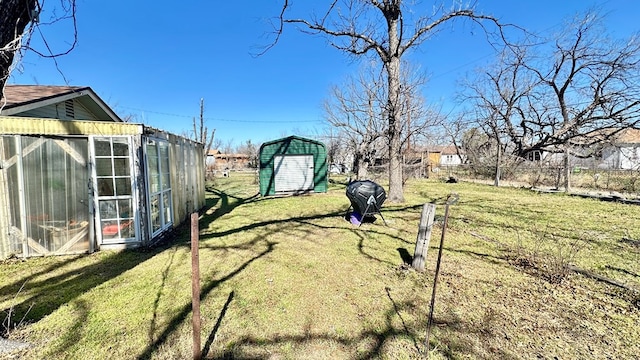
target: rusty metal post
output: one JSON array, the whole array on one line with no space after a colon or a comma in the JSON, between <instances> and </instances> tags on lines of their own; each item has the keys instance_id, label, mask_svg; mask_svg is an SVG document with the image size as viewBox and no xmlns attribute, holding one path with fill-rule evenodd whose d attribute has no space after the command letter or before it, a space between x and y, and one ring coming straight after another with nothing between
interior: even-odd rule
<instances>
[{"instance_id":1,"label":"rusty metal post","mask_svg":"<svg viewBox=\"0 0 640 360\"><path fill-rule=\"evenodd\" d=\"M193 341L193 360L199 360L202 358L201 341L201 326L200 303L200 285L199 262L199 215L197 212L191 214L191 244L192 266L192 311Z\"/></svg>"},{"instance_id":2,"label":"rusty metal post","mask_svg":"<svg viewBox=\"0 0 640 360\"><path fill-rule=\"evenodd\" d=\"M445 207L445 211L440 242L438 253L437 261L434 278L430 308L429 316L427 326L427 330L425 342L426 350L426 358L429 359L429 342L431 329L433 321L433 314L435 305L436 291L440 269L442 254L446 231L448 223L449 213L449 206L457 202L459 196L454 193L448 196L447 201Z\"/></svg>"}]
</instances>

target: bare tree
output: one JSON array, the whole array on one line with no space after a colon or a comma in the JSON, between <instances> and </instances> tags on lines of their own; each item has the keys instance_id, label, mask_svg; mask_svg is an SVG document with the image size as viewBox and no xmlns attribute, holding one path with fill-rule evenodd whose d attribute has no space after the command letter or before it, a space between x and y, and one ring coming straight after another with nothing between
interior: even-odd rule
<instances>
[{"instance_id":1,"label":"bare tree","mask_svg":"<svg viewBox=\"0 0 640 360\"><path fill-rule=\"evenodd\" d=\"M586 147L600 143L629 127L637 127L640 123L640 83L640 43L637 37L621 42L612 41L606 37L601 18L594 13L589 13L570 24L569 29L559 36L554 45L553 60L550 64L543 60L540 66L530 63L524 63L537 76L544 87L540 92L554 100L553 111L548 111L543 118L535 117L538 142L548 149L554 146L562 148L564 155L564 179L565 191L570 191L570 180L571 166L569 161L573 146Z\"/></svg>"},{"instance_id":2,"label":"bare tree","mask_svg":"<svg viewBox=\"0 0 640 360\"><path fill-rule=\"evenodd\" d=\"M76 13L76 0L60 0L60 9L54 12L54 16L45 22L40 22L40 15L44 1L32 0L0 0L0 54L0 99L3 99L4 87L13 67L16 55L19 55L21 50L31 50L43 57L54 58L67 54L72 51L77 42ZM30 39L33 31L41 25L50 24L64 20L71 20L73 27L73 41L65 45L65 50L55 52L45 39L46 51L41 51L30 47Z\"/></svg>"},{"instance_id":3,"label":"bare tree","mask_svg":"<svg viewBox=\"0 0 640 360\"><path fill-rule=\"evenodd\" d=\"M349 143L349 140L344 133L344 131L337 130L330 126L324 130L323 134L319 136L323 141L326 147L327 155L327 161L330 171L337 171L340 173L347 171L347 163L352 166L353 152Z\"/></svg>"},{"instance_id":4,"label":"bare tree","mask_svg":"<svg viewBox=\"0 0 640 360\"><path fill-rule=\"evenodd\" d=\"M496 157L496 143L494 139L488 135L484 129L475 127L464 131L457 140L464 151L474 173L486 176L490 175L488 170Z\"/></svg>"},{"instance_id":5,"label":"bare tree","mask_svg":"<svg viewBox=\"0 0 640 360\"><path fill-rule=\"evenodd\" d=\"M434 7L432 12L427 14L427 9L412 8L413 2L398 0L334 0L329 2L321 16L311 15L307 18L288 18L286 14L289 7L289 0L284 0L282 11L275 26L276 40L265 51L276 43L286 24L302 25L310 34L319 34L325 36L332 47L357 57L370 54L380 61L387 74L387 85L386 114L389 161L389 200L393 202L403 202L402 148L401 129L401 60L408 50L419 46L431 37L441 25L455 19L468 19L478 24L484 29L485 21L498 26L502 30L501 24L493 17L477 13L471 6L459 5L458 7L446 8L442 5ZM425 12L424 16L416 15Z\"/></svg>"},{"instance_id":6,"label":"bare tree","mask_svg":"<svg viewBox=\"0 0 640 360\"><path fill-rule=\"evenodd\" d=\"M259 153L258 155L259 147L260 146L256 146L249 138L245 143L238 146L235 152L238 154L243 154L249 156L248 162L246 166L252 169L256 169L258 166L258 161Z\"/></svg>"},{"instance_id":7,"label":"bare tree","mask_svg":"<svg viewBox=\"0 0 640 360\"><path fill-rule=\"evenodd\" d=\"M384 148L388 146L388 135L387 108L386 103L388 96L386 73L372 64L361 69L357 76L349 78L342 87L334 87L330 97L325 103L325 112L328 123L339 131L341 137L347 139L354 157L353 166L357 179L364 179L368 177L368 167L374 164L375 160L384 158ZM439 120L439 116L428 110L420 93L424 80L413 71L410 66L404 66L401 76L401 82L398 111L399 117L398 127L401 151L409 150L412 144L419 140L426 134L427 128Z\"/></svg>"},{"instance_id":8,"label":"bare tree","mask_svg":"<svg viewBox=\"0 0 640 360\"><path fill-rule=\"evenodd\" d=\"M481 74L478 79L468 84L465 89L469 94L462 97L474 105L475 111L475 122L493 140L495 147L494 185L499 187L504 157L510 155L523 156L526 152L530 151L531 131L527 122L532 105L531 101L533 97L532 91L539 82L530 75L526 70L524 62L526 58L526 47L508 48L503 51L497 65Z\"/></svg>"},{"instance_id":9,"label":"bare tree","mask_svg":"<svg viewBox=\"0 0 640 360\"><path fill-rule=\"evenodd\" d=\"M368 179L368 167L373 164L374 158L379 151L381 139L385 136L386 128L383 119L384 103L380 102L384 95L384 78L370 66L359 73L357 78L351 77L340 87L336 86L332 88L330 96L325 102L324 106L326 119L330 125L336 128L340 137L346 139L354 157L352 167L357 179Z\"/></svg>"},{"instance_id":10,"label":"bare tree","mask_svg":"<svg viewBox=\"0 0 640 360\"><path fill-rule=\"evenodd\" d=\"M226 154L233 154L234 152L235 147L234 144L234 139L227 139L227 140L223 142L221 140L220 145L221 153Z\"/></svg>"},{"instance_id":11,"label":"bare tree","mask_svg":"<svg viewBox=\"0 0 640 360\"><path fill-rule=\"evenodd\" d=\"M197 119L193 118L193 140L201 143L205 146L204 150L205 164L208 155L212 147L214 141L215 135L215 128L209 132L209 130L205 124L204 111L204 100L202 97L200 100L200 110L199 121L197 125L195 120Z\"/></svg>"},{"instance_id":12,"label":"bare tree","mask_svg":"<svg viewBox=\"0 0 640 360\"><path fill-rule=\"evenodd\" d=\"M525 158L531 151L544 151L563 154L564 190L570 192L571 158L591 156L595 148L625 129L640 126L640 44L635 37L622 42L610 40L601 26L603 21L592 12L569 23L566 29L551 42L543 42L518 48L510 47L502 56L497 66L484 72L483 76L469 86L478 112L477 123L498 142L498 148L509 154Z\"/></svg>"},{"instance_id":13,"label":"bare tree","mask_svg":"<svg viewBox=\"0 0 640 360\"><path fill-rule=\"evenodd\" d=\"M7 79L8 79L15 54L21 49L23 34L27 25L37 17L37 9L40 4L36 1L14 0L3 0L0 4L2 8L0 15L0 90L3 90ZM4 97L0 94L0 98Z\"/></svg>"},{"instance_id":14,"label":"bare tree","mask_svg":"<svg viewBox=\"0 0 640 360\"><path fill-rule=\"evenodd\" d=\"M445 143L447 142L452 143L456 150L456 155L460 158L463 163L469 163L469 157L461 152L465 151L464 147L463 140L464 133L470 129L471 122L466 120L466 114L463 112L456 115L452 121L443 121L441 125L442 132L440 137Z\"/></svg>"}]
</instances>

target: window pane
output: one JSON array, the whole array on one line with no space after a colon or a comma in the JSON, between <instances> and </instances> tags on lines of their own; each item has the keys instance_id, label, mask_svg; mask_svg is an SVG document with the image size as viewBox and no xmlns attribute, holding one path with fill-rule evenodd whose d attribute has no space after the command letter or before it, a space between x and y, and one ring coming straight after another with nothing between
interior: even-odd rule
<instances>
[{"instance_id":1,"label":"window pane","mask_svg":"<svg viewBox=\"0 0 640 360\"><path fill-rule=\"evenodd\" d=\"M113 196L114 194L112 178L99 178L97 179L98 187L98 195L101 196Z\"/></svg>"},{"instance_id":2,"label":"window pane","mask_svg":"<svg viewBox=\"0 0 640 360\"><path fill-rule=\"evenodd\" d=\"M113 174L112 167L112 163L110 158L97 158L96 161L96 172L97 176L112 176Z\"/></svg>"},{"instance_id":3,"label":"window pane","mask_svg":"<svg viewBox=\"0 0 640 360\"><path fill-rule=\"evenodd\" d=\"M155 195L151 197L151 216L152 228L153 232L154 232L160 229L160 220L159 199L159 195Z\"/></svg>"},{"instance_id":4,"label":"window pane","mask_svg":"<svg viewBox=\"0 0 640 360\"><path fill-rule=\"evenodd\" d=\"M148 166L150 174L156 174L159 172L158 163L158 158L155 156L148 155Z\"/></svg>"},{"instance_id":5,"label":"window pane","mask_svg":"<svg viewBox=\"0 0 640 360\"><path fill-rule=\"evenodd\" d=\"M149 176L150 184L150 191L153 193L160 191L159 180L160 182L160 175L156 174L155 175L151 175Z\"/></svg>"},{"instance_id":6,"label":"window pane","mask_svg":"<svg viewBox=\"0 0 640 360\"><path fill-rule=\"evenodd\" d=\"M157 158L157 146L155 141L150 141L147 147L147 153L149 157L154 158L154 157Z\"/></svg>"},{"instance_id":7,"label":"window pane","mask_svg":"<svg viewBox=\"0 0 640 360\"><path fill-rule=\"evenodd\" d=\"M113 140L113 148L114 156L129 156L129 148L127 139L115 138Z\"/></svg>"},{"instance_id":8,"label":"window pane","mask_svg":"<svg viewBox=\"0 0 640 360\"><path fill-rule=\"evenodd\" d=\"M95 148L96 156L111 156L111 144L109 140L110 139L95 139L94 144Z\"/></svg>"},{"instance_id":9,"label":"window pane","mask_svg":"<svg viewBox=\"0 0 640 360\"><path fill-rule=\"evenodd\" d=\"M116 200L101 200L100 202L99 200L100 215L102 219L112 219L117 218Z\"/></svg>"},{"instance_id":10,"label":"window pane","mask_svg":"<svg viewBox=\"0 0 640 360\"><path fill-rule=\"evenodd\" d=\"M119 231L117 221L102 221L101 226L102 234L104 239L111 238L117 238L118 236Z\"/></svg>"},{"instance_id":11,"label":"window pane","mask_svg":"<svg viewBox=\"0 0 640 360\"><path fill-rule=\"evenodd\" d=\"M115 158L114 161L114 165L115 175L118 176L129 176L130 174L129 159L127 158Z\"/></svg>"},{"instance_id":12,"label":"window pane","mask_svg":"<svg viewBox=\"0 0 640 360\"><path fill-rule=\"evenodd\" d=\"M160 156L163 160L169 158L168 145L167 143L163 142L159 144L160 146Z\"/></svg>"},{"instance_id":13,"label":"window pane","mask_svg":"<svg viewBox=\"0 0 640 360\"><path fill-rule=\"evenodd\" d=\"M129 218L133 216L132 209L132 199L122 199L118 201L119 217L122 218Z\"/></svg>"},{"instance_id":14,"label":"window pane","mask_svg":"<svg viewBox=\"0 0 640 360\"><path fill-rule=\"evenodd\" d=\"M129 177L125 177L127 178L117 178L115 179L116 189L116 195L120 196L123 195L130 195L132 194L130 181L131 181Z\"/></svg>"},{"instance_id":15,"label":"window pane","mask_svg":"<svg viewBox=\"0 0 640 360\"><path fill-rule=\"evenodd\" d=\"M170 200L171 192L169 191L170 192L166 192L163 194L164 210L164 220L165 224L167 224L171 222L171 213Z\"/></svg>"},{"instance_id":16,"label":"window pane","mask_svg":"<svg viewBox=\"0 0 640 360\"><path fill-rule=\"evenodd\" d=\"M163 190L171 188L170 187L170 178L169 174L162 174L162 188Z\"/></svg>"},{"instance_id":17,"label":"window pane","mask_svg":"<svg viewBox=\"0 0 640 360\"><path fill-rule=\"evenodd\" d=\"M120 227L121 237L124 238L131 238L135 237L134 224L133 220L122 220L120 223Z\"/></svg>"}]
</instances>

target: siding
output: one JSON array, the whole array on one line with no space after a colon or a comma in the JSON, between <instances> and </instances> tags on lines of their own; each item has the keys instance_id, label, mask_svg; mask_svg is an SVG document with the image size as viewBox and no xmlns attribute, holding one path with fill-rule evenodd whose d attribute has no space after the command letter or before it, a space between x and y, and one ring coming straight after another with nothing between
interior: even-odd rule
<instances>
[{"instance_id":1,"label":"siding","mask_svg":"<svg viewBox=\"0 0 640 360\"><path fill-rule=\"evenodd\" d=\"M40 118L48 118L64 120L99 120L96 116L82 105L77 99L73 99L69 100L73 105L73 117L67 116L67 110L66 112L65 102L61 102L23 112L13 116Z\"/></svg>"}]
</instances>

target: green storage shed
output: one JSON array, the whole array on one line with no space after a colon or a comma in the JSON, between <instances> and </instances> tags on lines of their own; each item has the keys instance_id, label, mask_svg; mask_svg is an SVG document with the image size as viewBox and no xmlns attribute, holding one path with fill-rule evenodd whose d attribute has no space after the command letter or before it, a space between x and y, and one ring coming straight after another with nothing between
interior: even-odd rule
<instances>
[{"instance_id":1,"label":"green storage shed","mask_svg":"<svg viewBox=\"0 0 640 360\"><path fill-rule=\"evenodd\" d=\"M325 145L319 141L295 136L290 136L264 143L260 148L259 157L260 166L259 171L260 193L263 196L281 194L291 194L311 192L327 192L327 158Z\"/></svg>"}]
</instances>

